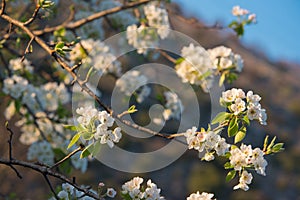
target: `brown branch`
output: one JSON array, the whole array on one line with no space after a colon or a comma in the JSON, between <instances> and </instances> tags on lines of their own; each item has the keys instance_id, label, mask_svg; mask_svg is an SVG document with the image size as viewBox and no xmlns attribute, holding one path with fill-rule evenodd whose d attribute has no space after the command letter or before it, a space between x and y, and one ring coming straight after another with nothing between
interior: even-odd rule
<instances>
[{"instance_id":1,"label":"brown branch","mask_svg":"<svg viewBox=\"0 0 300 200\"><path fill-rule=\"evenodd\" d=\"M50 168L52 169L58 166L62 163L69 159L70 158L75 154L78 152L83 150L84 148L84 146L81 146L79 147L73 151L63 158L56 163L52 166Z\"/></svg>"},{"instance_id":2,"label":"brown branch","mask_svg":"<svg viewBox=\"0 0 300 200\"><path fill-rule=\"evenodd\" d=\"M158 52L164 57L168 60L173 63L176 63L176 59L175 59L168 54L164 51L160 49L157 49Z\"/></svg>"},{"instance_id":3,"label":"brown branch","mask_svg":"<svg viewBox=\"0 0 300 200\"><path fill-rule=\"evenodd\" d=\"M1 4L0 15L2 15L4 13L6 5L6 1L4 0L2 0Z\"/></svg>"},{"instance_id":4,"label":"brown branch","mask_svg":"<svg viewBox=\"0 0 300 200\"><path fill-rule=\"evenodd\" d=\"M60 180L67 183L71 184L75 188L80 191L85 193L87 197L88 196L99 200L102 199L98 197L98 195L91 192L85 188L83 188L78 185L74 183L69 179L63 175L59 173L52 171L49 167L45 166L42 166L28 162L23 161L19 160L8 160L0 158L0 164L6 165L9 166L19 166L30 169L32 170L41 173L44 177L44 175L51 176Z\"/></svg>"},{"instance_id":5,"label":"brown branch","mask_svg":"<svg viewBox=\"0 0 300 200\"><path fill-rule=\"evenodd\" d=\"M31 17L32 18L29 18L26 22L22 23L26 26L29 25L35 20L38 13L41 7L38 2L36 5L36 7Z\"/></svg>"},{"instance_id":6,"label":"brown branch","mask_svg":"<svg viewBox=\"0 0 300 200\"><path fill-rule=\"evenodd\" d=\"M133 2L125 4L126 5L119 6L106 10L95 13L85 18L78 20L74 22L66 23L61 24L53 27L45 28L42 30L38 30L32 32L37 36L42 35L46 33L50 33L60 29L63 28L70 29L70 30L79 28L84 25L88 23L103 17L119 12L123 10L133 8L147 3L151 1L152 0L142 0L134 2Z\"/></svg>"},{"instance_id":7,"label":"brown branch","mask_svg":"<svg viewBox=\"0 0 300 200\"><path fill-rule=\"evenodd\" d=\"M28 43L23 55L21 59L21 61L22 63L25 59L25 55L32 52L31 51L30 49L32 44L32 43L34 39L34 37L31 37L30 41Z\"/></svg>"},{"instance_id":8,"label":"brown branch","mask_svg":"<svg viewBox=\"0 0 300 200\"><path fill-rule=\"evenodd\" d=\"M44 177L51 191L56 199L59 200L59 198L56 193L47 175L45 174L43 174Z\"/></svg>"},{"instance_id":9,"label":"brown branch","mask_svg":"<svg viewBox=\"0 0 300 200\"><path fill-rule=\"evenodd\" d=\"M9 145L9 160L12 160L13 159L12 152L12 142L13 132L8 126L8 122L6 122L5 125L6 128L9 133L9 140L7 141Z\"/></svg>"}]
</instances>

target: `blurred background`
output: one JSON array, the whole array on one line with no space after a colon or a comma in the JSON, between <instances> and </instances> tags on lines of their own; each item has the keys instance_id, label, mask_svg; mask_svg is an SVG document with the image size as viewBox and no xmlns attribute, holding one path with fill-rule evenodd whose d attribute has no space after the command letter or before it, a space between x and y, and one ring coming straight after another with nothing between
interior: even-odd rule
<instances>
[{"instance_id":1,"label":"blurred background","mask_svg":"<svg viewBox=\"0 0 300 200\"><path fill-rule=\"evenodd\" d=\"M92 186L96 189L99 182L103 182L108 186L120 190L123 183L135 176L142 176L146 180L150 177L162 190L162 194L169 200L183 200L192 192L203 191L215 193L217 199L248 200L300 200L300 78L300 45L299 41L300 29L298 20L300 19L300 2L296 0L289 0L284 2L279 0L226 1L218 0L213 1L205 0L174 0L168 7L170 14L170 19L173 29L186 34L196 40L206 48L222 45L232 48L234 52L240 54L244 60L245 66L237 81L227 87L239 87L247 91L251 89L262 96L262 106L267 109L268 119L268 126L261 126L257 123L252 123L248 134L245 143L253 143L253 147L261 147L266 134L272 136L277 136L278 140L285 143L285 152L267 158L269 164L266 171L266 177L255 174L249 192L237 191L231 189L239 181L235 179L229 183L225 183L226 172L223 168L224 161L220 159L210 162L201 162L196 151L188 151L174 163L163 169L154 172L143 174L129 174L114 170L96 161L89 163L88 173L82 174L78 171L73 171L71 175L77 177L77 182ZM16 199L46 199L50 193L45 181L40 175L25 169L19 168L24 178L20 181L9 168L0 165L0 193L6 196L10 194ZM236 37L235 33L228 29L207 29L206 26L212 26L217 22L224 27L232 20L231 9L234 5L239 5L257 14L258 21L257 25L246 26L245 36L240 39ZM1 135L0 146L0 156L7 155L7 142L8 136L4 127L4 117L0 115L0 131ZM14 142L14 154L17 158L26 159L27 146L22 145L18 140L16 135ZM210 103L208 95L203 94L199 99L201 100L201 112L210 111ZM152 138L152 148L158 148L166 143L159 138ZM4 110L7 102L4 97L0 105L0 111ZM193 24L188 24L181 16L183 15L185 19L195 18ZM134 149L142 146L133 142L133 146L127 148ZM204 117L202 125L206 126L208 117ZM55 183L60 184L57 180L51 180ZM174 126L173 121L169 126Z\"/></svg>"}]
</instances>

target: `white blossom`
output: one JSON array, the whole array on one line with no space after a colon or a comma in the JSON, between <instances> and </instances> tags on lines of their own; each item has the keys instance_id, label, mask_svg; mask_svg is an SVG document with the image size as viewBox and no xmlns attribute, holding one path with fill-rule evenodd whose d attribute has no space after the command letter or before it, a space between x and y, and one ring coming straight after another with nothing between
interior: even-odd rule
<instances>
[{"instance_id":1,"label":"white blossom","mask_svg":"<svg viewBox=\"0 0 300 200\"><path fill-rule=\"evenodd\" d=\"M122 185L122 193L125 194L129 194L131 198L135 199L134 198L138 199L142 194L140 190L142 182L143 182L143 178L138 177L134 177L133 179L129 181Z\"/></svg>"},{"instance_id":2,"label":"white blossom","mask_svg":"<svg viewBox=\"0 0 300 200\"><path fill-rule=\"evenodd\" d=\"M243 61L240 55L236 54L233 53L231 49L223 46L219 46L212 49L209 49L207 52L209 53L211 61L212 61L214 65L213 68L221 70L231 68L238 72L241 72L243 67Z\"/></svg>"},{"instance_id":3,"label":"white blossom","mask_svg":"<svg viewBox=\"0 0 300 200\"><path fill-rule=\"evenodd\" d=\"M5 79L3 83L4 83L3 88L4 89L2 89L4 93L10 95L14 98L16 99L19 98L26 89L28 85L28 80L20 76L16 75L12 75L12 76Z\"/></svg>"},{"instance_id":4,"label":"white blossom","mask_svg":"<svg viewBox=\"0 0 300 200\"><path fill-rule=\"evenodd\" d=\"M158 46L159 38L155 28L151 28L144 26L146 25L140 25L138 28L137 25L134 24L127 27L126 35L128 42L128 44L132 45L133 47L137 49L137 53L140 54L147 54L149 48L155 48Z\"/></svg>"},{"instance_id":5,"label":"white blossom","mask_svg":"<svg viewBox=\"0 0 300 200\"><path fill-rule=\"evenodd\" d=\"M184 108L181 101L176 94L176 93L169 91L165 92L164 93L164 97L165 95L166 102L164 106L165 108L163 112L163 118L166 120L168 120L172 118L175 119L179 120L180 119L180 115L182 112Z\"/></svg>"},{"instance_id":6,"label":"white blossom","mask_svg":"<svg viewBox=\"0 0 300 200\"><path fill-rule=\"evenodd\" d=\"M148 80L146 76L141 74L139 71L133 70L131 71L129 71L116 81L116 87L118 87L119 88L121 92L125 93L125 95L129 97L134 93L135 93L137 97L136 99L138 103L141 103L144 99L150 95L150 88L146 85ZM139 85L140 87L140 88L138 87ZM138 89L138 90L135 89L139 88Z\"/></svg>"},{"instance_id":7,"label":"white blossom","mask_svg":"<svg viewBox=\"0 0 300 200\"><path fill-rule=\"evenodd\" d=\"M144 6L144 12L149 25L151 27L157 28L157 32L161 39L165 39L169 34L170 30L170 26L168 16L166 9L159 7L156 3L152 2Z\"/></svg>"},{"instance_id":8,"label":"white blossom","mask_svg":"<svg viewBox=\"0 0 300 200\"><path fill-rule=\"evenodd\" d=\"M87 39L81 41L81 43L77 43L74 47L70 53L70 60L74 63L81 61L82 63L81 67L89 69L90 67L94 67L100 74L114 73L117 77L121 75L121 65L119 61L116 60L118 59L114 56L109 47L99 40Z\"/></svg>"},{"instance_id":9,"label":"white blossom","mask_svg":"<svg viewBox=\"0 0 300 200\"><path fill-rule=\"evenodd\" d=\"M69 193L63 190L61 191L56 195L62 200L69 200L68 194Z\"/></svg>"},{"instance_id":10,"label":"white blossom","mask_svg":"<svg viewBox=\"0 0 300 200\"><path fill-rule=\"evenodd\" d=\"M234 6L232 9L232 14L235 16L241 16L249 14L249 11L245 9L243 9L239 6Z\"/></svg>"},{"instance_id":11,"label":"white blossom","mask_svg":"<svg viewBox=\"0 0 300 200\"><path fill-rule=\"evenodd\" d=\"M184 59L184 60L175 66L176 71L177 75L181 78L183 82L187 82L191 84L200 85L205 92L209 92L207 91L212 87L213 79L212 63L211 62L208 54L205 50L205 49L199 46L195 46L192 43L188 46L183 47L181 51L181 55Z\"/></svg>"},{"instance_id":12,"label":"white blossom","mask_svg":"<svg viewBox=\"0 0 300 200\"><path fill-rule=\"evenodd\" d=\"M111 198L114 198L116 196L117 192L112 188L107 188L107 190L106 195Z\"/></svg>"},{"instance_id":13,"label":"white blossom","mask_svg":"<svg viewBox=\"0 0 300 200\"><path fill-rule=\"evenodd\" d=\"M249 186L247 185L251 184L252 178L253 178L251 173L248 173L245 169L242 173L242 175L241 175L239 180L239 184L233 187L235 188L232 189L236 190L237 189L241 189L245 191L247 191L249 188Z\"/></svg>"},{"instance_id":14,"label":"white blossom","mask_svg":"<svg viewBox=\"0 0 300 200\"><path fill-rule=\"evenodd\" d=\"M237 115L244 111L246 108L246 104L241 98L237 98L234 103L234 105L233 103L230 107L234 114L235 115Z\"/></svg>"},{"instance_id":15,"label":"white blossom","mask_svg":"<svg viewBox=\"0 0 300 200\"><path fill-rule=\"evenodd\" d=\"M33 68L30 61L29 61L25 58L22 62L22 59L20 58L15 58L17 59L13 59L9 60L9 66L8 66L11 71L19 71L23 72L27 71L27 72L31 73L33 72Z\"/></svg>"},{"instance_id":16,"label":"white blossom","mask_svg":"<svg viewBox=\"0 0 300 200\"><path fill-rule=\"evenodd\" d=\"M53 165L54 163L54 154L52 149L51 144L46 141L42 141L40 142L36 142L31 145L28 150L27 155L27 159L29 160L33 160L37 159L40 162L49 165Z\"/></svg>"},{"instance_id":17,"label":"white blossom","mask_svg":"<svg viewBox=\"0 0 300 200\"><path fill-rule=\"evenodd\" d=\"M214 195L215 194L203 192L202 191L201 195L199 191L195 192L197 193L192 193L188 198L187 196L187 200L214 200L212 199Z\"/></svg>"}]
</instances>

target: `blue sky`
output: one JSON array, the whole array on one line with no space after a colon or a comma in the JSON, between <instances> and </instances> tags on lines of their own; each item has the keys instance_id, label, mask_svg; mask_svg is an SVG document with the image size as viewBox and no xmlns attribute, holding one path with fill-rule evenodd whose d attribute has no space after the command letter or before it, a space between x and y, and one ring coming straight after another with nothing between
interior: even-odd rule
<instances>
[{"instance_id":1,"label":"blue sky","mask_svg":"<svg viewBox=\"0 0 300 200\"><path fill-rule=\"evenodd\" d=\"M186 16L194 16L204 21L207 25L211 25L218 21L227 26L233 18L231 14L232 6L239 5L243 8L247 9L251 12L256 13L258 22L256 25L247 26L245 34L242 39L243 43L250 46L256 46L265 53L271 59L275 61L284 60L294 61L300 64L300 0L173 0L173 2L179 3L183 9Z\"/></svg>"}]
</instances>

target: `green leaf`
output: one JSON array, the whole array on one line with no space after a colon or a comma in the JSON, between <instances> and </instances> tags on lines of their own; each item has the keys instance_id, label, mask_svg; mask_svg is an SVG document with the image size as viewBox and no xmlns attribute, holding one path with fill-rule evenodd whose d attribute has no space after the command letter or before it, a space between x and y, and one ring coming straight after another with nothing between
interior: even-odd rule
<instances>
[{"instance_id":1,"label":"green leaf","mask_svg":"<svg viewBox=\"0 0 300 200\"><path fill-rule=\"evenodd\" d=\"M93 137L94 136L93 133L89 132L91 131L85 130L81 132L82 138L85 140L91 140Z\"/></svg>"},{"instance_id":2,"label":"green leaf","mask_svg":"<svg viewBox=\"0 0 300 200\"><path fill-rule=\"evenodd\" d=\"M230 115L231 117L231 114L226 112L222 112L218 113L216 117L212 120L211 124L221 123L222 122L226 120L226 118L227 120Z\"/></svg>"},{"instance_id":3,"label":"green leaf","mask_svg":"<svg viewBox=\"0 0 300 200\"><path fill-rule=\"evenodd\" d=\"M235 136L234 142L235 144L241 141L245 138L246 134L246 127L244 127L239 131L238 132Z\"/></svg>"},{"instance_id":4,"label":"green leaf","mask_svg":"<svg viewBox=\"0 0 300 200\"><path fill-rule=\"evenodd\" d=\"M20 108L22 107L22 104L20 100L15 100L15 107L17 112L20 112Z\"/></svg>"},{"instance_id":5,"label":"green leaf","mask_svg":"<svg viewBox=\"0 0 300 200\"><path fill-rule=\"evenodd\" d=\"M86 147L84 149L81 153L80 155L80 159L84 158L90 155L93 150L93 144L95 143L92 143L90 144Z\"/></svg>"},{"instance_id":6,"label":"green leaf","mask_svg":"<svg viewBox=\"0 0 300 200\"><path fill-rule=\"evenodd\" d=\"M226 169L230 169L233 168L233 167L230 162L226 162L224 165L225 170Z\"/></svg>"},{"instance_id":7,"label":"green leaf","mask_svg":"<svg viewBox=\"0 0 300 200\"><path fill-rule=\"evenodd\" d=\"M225 80L226 74L224 73L223 72L219 80L219 86L221 87L223 84Z\"/></svg>"},{"instance_id":8,"label":"green leaf","mask_svg":"<svg viewBox=\"0 0 300 200\"><path fill-rule=\"evenodd\" d=\"M247 115L246 114L243 118L243 120L246 124L247 125L249 126L250 125L250 121Z\"/></svg>"},{"instance_id":9,"label":"green leaf","mask_svg":"<svg viewBox=\"0 0 300 200\"><path fill-rule=\"evenodd\" d=\"M228 182L232 180L235 176L236 175L236 171L235 170L231 170L230 173L229 171L226 177L226 182Z\"/></svg>"},{"instance_id":10,"label":"green leaf","mask_svg":"<svg viewBox=\"0 0 300 200\"><path fill-rule=\"evenodd\" d=\"M133 113L137 111L139 110L137 110L135 105L133 105L126 111L130 114Z\"/></svg>"},{"instance_id":11,"label":"green leaf","mask_svg":"<svg viewBox=\"0 0 300 200\"><path fill-rule=\"evenodd\" d=\"M272 152L274 153L277 153L284 150L284 148L282 148L284 144L285 143L279 143L275 144L272 148Z\"/></svg>"},{"instance_id":12,"label":"green leaf","mask_svg":"<svg viewBox=\"0 0 300 200\"><path fill-rule=\"evenodd\" d=\"M56 52L58 49L62 49L64 47L65 43L63 42L58 42L55 47Z\"/></svg>"},{"instance_id":13,"label":"green leaf","mask_svg":"<svg viewBox=\"0 0 300 200\"><path fill-rule=\"evenodd\" d=\"M232 118L229 124L228 129L228 136L231 137L235 136L237 133L239 128L237 120L237 119L236 115L234 118Z\"/></svg>"},{"instance_id":14,"label":"green leaf","mask_svg":"<svg viewBox=\"0 0 300 200\"><path fill-rule=\"evenodd\" d=\"M93 151L92 154L93 156L99 153L100 150L102 145L100 142L101 141L98 141L94 143Z\"/></svg>"},{"instance_id":15,"label":"green leaf","mask_svg":"<svg viewBox=\"0 0 300 200\"><path fill-rule=\"evenodd\" d=\"M271 149L273 146L275 142L276 138L276 136L274 136L274 137L270 143L267 148L268 150L272 150Z\"/></svg>"},{"instance_id":16,"label":"green leaf","mask_svg":"<svg viewBox=\"0 0 300 200\"><path fill-rule=\"evenodd\" d=\"M71 147L77 142L81 135L82 134L78 133L74 135L67 148L68 149Z\"/></svg>"},{"instance_id":17,"label":"green leaf","mask_svg":"<svg viewBox=\"0 0 300 200\"><path fill-rule=\"evenodd\" d=\"M179 58L175 61L175 63L176 65L182 63L185 59L181 57Z\"/></svg>"},{"instance_id":18,"label":"green leaf","mask_svg":"<svg viewBox=\"0 0 300 200\"><path fill-rule=\"evenodd\" d=\"M77 126L71 125L63 125L64 128L72 131L77 131Z\"/></svg>"},{"instance_id":19,"label":"green leaf","mask_svg":"<svg viewBox=\"0 0 300 200\"><path fill-rule=\"evenodd\" d=\"M269 135L267 135L264 140L263 151L266 151L268 143Z\"/></svg>"}]
</instances>

